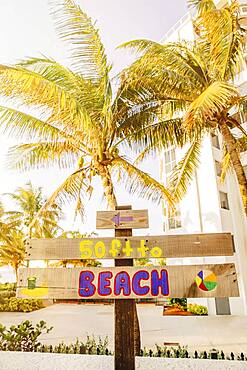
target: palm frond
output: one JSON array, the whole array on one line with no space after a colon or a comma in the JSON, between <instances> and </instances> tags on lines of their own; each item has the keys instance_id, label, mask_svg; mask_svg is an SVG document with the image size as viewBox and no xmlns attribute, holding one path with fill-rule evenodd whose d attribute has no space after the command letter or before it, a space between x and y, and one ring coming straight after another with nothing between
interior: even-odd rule
<instances>
[{"instance_id":1,"label":"palm frond","mask_svg":"<svg viewBox=\"0 0 247 370\"><path fill-rule=\"evenodd\" d=\"M62 142L42 142L26 144L17 145L10 148L7 154L7 166L12 169L17 169L23 171L33 169L48 168L52 166L56 165L63 169L64 168L70 168L75 165L78 159L79 153L78 148L74 147L70 140Z\"/></svg>"},{"instance_id":2,"label":"palm frond","mask_svg":"<svg viewBox=\"0 0 247 370\"><path fill-rule=\"evenodd\" d=\"M86 169L81 169L69 175L66 179L54 192L47 200L37 213L32 221L29 226L30 230L35 224L36 220L38 220L46 211L48 209L55 203L64 204L71 202L75 202L81 199L80 205L80 209L77 210L83 218L84 214L84 205L81 196L83 192L85 197L85 191L88 185L84 181L85 177L85 173Z\"/></svg>"},{"instance_id":3,"label":"palm frond","mask_svg":"<svg viewBox=\"0 0 247 370\"><path fill-rule=\"evenodd\" d=\"M160 48L162 48L162 45L156 42L146 39L139 39L137 40L132 40L124 43L118 46L119 49L130 49L134 51L136 53L144 53L153 49Z\"/></svg>"},{"instance_id":4,"label":"palm frond","mask_svg":"<svg viewBox=\"0 0 247 370\"><path fill-rule=\"evenodd\" d=\"M186 141L186 134L184 128L182 124L182 119L179 118L175 119L164 119L140 128L133 131L130 130L126 137L123 138L123 143L127 142L130 147L135 151L144 150L148 147L156 152L160 152L162 149L167 148L172 145L183 146Z\"/></svg>"},{"instance_id":5,"label":"palm frond","mask_svg":"<svg viewBox=\"0 0 247 370\"><path fill-rule=\"evenodd\" d=\"M196 169L199 165L200 150L201 142L195 140L191 145L183 158L178 163L174 168L172 172L168 181L168 187L169 191L173 196L176 201L180 201L184 196L191 181L195 173Z\"/></svg>"},{"instance_id":6,"label":"palm frond","mask_svg":"<svg viewBox=\"0 0 247 370\"><path fill-rule=\"evenodd\" d=\"M169 204L172 208L174 205L174 200L172 194L160 183L153 178L147 173L139 169L123 158L119 157L113 161L113 166L120 171L120 179L124 184L126 188L131 194L135 194L141 197L146 199L150 199L155 202L159 203L165 199Z\"/></svg>"},{"instance_id":7,"label":"palm frond","mask_svg":"<svg viewBox=\"0 0 247 370\"><path fill-rule=\"evenodd\" d=\"M53 126L44 121L33 116L23 112L19 110L13 109L8 107L0 106L0 129L2 133L7 135L16 137L20 140L24 138L27 139L33 139L36 137L45 140L57 140L63 138L63 132L56 127Z\"/></svg>"},{"instance_id":8,"label":"palm frond","mask_svg":"<svg viewBox=\"0 0 247 370\"><path fill-rule=\"evenodd\" d=\"M93 125L89 114L84 106L80 104L76 98L54 82L49 81L48 79L37 73L20 67L10 67L1 65L0 68L0 93L17 105L25 105L32 106L33 109L38 108L42 111L43 116L49 117L48 121L50 124L57 125L59 124L62 129L66 129L68 134L74 134L76 129L96 129Z\"/></svg>"},{"instance_id":9,"label":"palm frond","mask_svg":"<svg viewBox=\"0 0 247 370\"><path fill-rule=\"evenodd\" d=\"M86 87L87 82L79 75L74 73L67 67L65 67L56 61L52 59L43 57L44 58L32 57L23 60L17 63L16 66L22 68L27 69L36 73L42 76L51 82L53 82L70 93L74 92L75 93L80 91L80 87L83 83Z\"/></svg>"},{"instance_id":10,"label":"palm frond","mask_svg":"<svg viewBox=\"0 0 247 370\"><path fill-rule=\"evenodd\" d=\"M106 57L104 47L102 44L98 31L93 24L92 21L73 0L52 0L51 3L52 14L55 20L55 24L59 37L63 40L67 42L70 47L72 66L76 72L82 74L85 78L96 81L105 77L108 72L107 58Z\"/></svg>"},{"instance_id":11,"label":"palm frond","mask_svg":"<svg viewBox=\"0 0 247 370\"><path fill-rule=\"evenodd\" d=\"M199 15L201 15L210 10L212 10L216 9L216 7L213 0L187 0L189 7L194 8L196 9Z\"/></svg>"},{"instance_id":12,"label":"palm frond","mask_svg":"<svg viewBox=\"0 0 247 370\"><path fill-rule=\"evenodd\" d=\"M241 97L239 101L239 112L244 112L242 113L247 114L247 96L243 96L245 97Z\"/></svg>"},{"instance_id":13,"label":"palm frond","mask_svg":"<svg viewBox=\"0 0 247 370\"><path fill-rule=\"evenodd\" d=\"M210 56L209 70L209 74L213 80L233 77L237 71L239 72L244 59L243 48L245 41L244 35L237 22L237 14L235 14L235 4L229 7L208 11L196 20L196 25L199 30L200 38L200 42L208 44L208 52Z\"/></svg>"},{"instance_id":14,"label":"palm frond","mask_svg":"<svg viewBox=\"0 0 247 370\"><path fill-rule=\"evenodd\" d=\"M23 68L30 70L42 76L47 80L59 86L70 94L74 96L85 109L90 112L94 112L98 109L102 109L102 103L99 97L99 92L98 85L93 83L89 80L84 79L81 75L75 73L68 68L63 66L55 60L46 58L29 58L18 63L17 66Z\"/></svg>"},{"instance_id":15,"label":"palm frond","mask_svg":"<svg viewBox=\"0 0 247 370\"><path fill-rule=\"evenodd\" d=\"M225 82L216 81L210 85L203 91L199 97L192 102L184 118L184 125L189 131L194 130L198 133L205 126L205 122L212 120L227 107L229 108L233 103L238 96L238 91L234 86L229 84Z\"/></svg>"},{"instance_id":16,"label":"palm frond","mask_svg":"<svg viewBox=\"0 0 247 370\"><path fill-rule=\"evenodd\" d=\"M134 89L139 88L140 85L153 93L154 91L159 95L166 95L177 99L192 100L206 84L207 80L207 74L204 61L194 49L195 47L194 43L184 42L177 42L164 45L157 44L145 52L143 56L122 72L122 80L125 87Z\"/></svg>"}]
</instances>

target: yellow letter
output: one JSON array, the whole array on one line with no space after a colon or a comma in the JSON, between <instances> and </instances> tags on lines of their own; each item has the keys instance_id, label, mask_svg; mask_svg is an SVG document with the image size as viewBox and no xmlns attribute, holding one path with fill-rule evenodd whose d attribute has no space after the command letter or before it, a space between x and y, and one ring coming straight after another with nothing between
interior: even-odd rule
<instances>
[{"instance_id":1,"label":"yellow letter","mask_svg":"<svg viewBox=\"0 0 247 370\"><path fill-rule=\"evenodd\" d=\"M131 255L133 251L132 247L131 249L131 244L129 240L127 240L125 246L125 248L123 248L123 252L125 253L126 257L131 257Z\"/></svg>"},{"instance_id":2,"label":"yellow letter","mask_svg":"<svg viewBox=\"0 0 247 370\"><path fill-rule=\"evenodd\" d=\"M103 241L98 241L95 245L94 250L95 248L95 256L98 258L103 258L105 256L105 252L106 250L105 245Z\"/></svg>"},{"instance_id":3,"label":"yellow letter","mask_svg":"<svg viewBox=\"0 0 247 370\"><path fill-rule=\"evenodd\" d=\"M118 254L121 248L121 240L117 239L113 239L111 243L111 250L110 248L109 252L113 257L117 257Z\"/></svg>"},{"instance_id":4,"label":"yellow letter","mask_svg":"<svg viewBox=\"0 0 247 370\"><path fill-rule=\"evenodd\" d=\"M93 252L91 247L93 243L92 240L82 240L80 243L81 259L90 259L92 256Z\"/></svg>"},{"instance_id":5,"label":"yellow letter","mask_svg":"<svg viewBox=\"0 0 247 370\"><path fill-rule=\"evenodd\" d=\"M151 253L150 253L152 257L156 258L160 258L162 254L162 251L160 247L155 247L151 249Z\"/></svg>"}]
</instances>

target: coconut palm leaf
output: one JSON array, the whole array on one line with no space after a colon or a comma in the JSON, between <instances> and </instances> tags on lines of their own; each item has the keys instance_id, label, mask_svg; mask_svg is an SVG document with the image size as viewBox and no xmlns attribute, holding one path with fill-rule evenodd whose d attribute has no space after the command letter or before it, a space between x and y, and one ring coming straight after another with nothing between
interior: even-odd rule
<instances>
[{"instance_id":1,"label":"coconut palm leaf","mask_svg":"<svg viewBox=\"0 0 247 370\"><path fill-rule=\"evenodd\" d=\"M45 58L30 58L18 63L17 66L27 69L39 74L51 82L55 83L70 94L72 94L77 101L86 108L89 113L95 112L97 106L99 110L102 109L102 103L99 98L99 94L98 85L93 84L90 80L86 80L80 75L73 72L67 67L63 66L57 62L51 59Z\"/></svg>"},{"instance_id":2,"label":"coconut palm leaf","mask_svg":"<svg viewBox=\"0 0 247 370\"><path fill-rule=\"evenodd\" d=\"M178 163L174 168L172 172L168 181L168 187L169 191L173 196L175 200L180 201L186 193L188 186L192 180L196 169L199 165L200 149L201 142L196 140L191 144L191 145L183 158Z\"/></svg>"},{"instance_id":3,"label":"coconut palm leaf","mask_svg":"<svg viewBox=\"0 0 247 370\"><path fill-rule=\"evenodd\" d=\"M50 81L39 74L24 68L0 66L0 93L11 100L11 102L20 105L31 105L48 118L49 116L48 122L57 125L59 124L62 129L66 129L69 134L74 134L74 126L70 122L78 122L79 127L84 130L93 128L91 119L87 111L72 94L69 93L54 82Z\"/></svg>"},{"instance_id":4,"label":"coconut palm leaf","mask_svg":"<svg viewBox=\"0 0 247 370\"><path fill-rule=\"evenodd\" d=\"M68 176L64 181L53 193L43 205L38 212L36 216L30 224L29 226L30 230L34 225L36 220L43 215L46 211L50 207L55 203L64 204L67 202L74 202L80 200L80 209L76 210L84 217L84 207L82 199L82 193L86 197L86 191L88 187L84 181L86 176L87 169L81 169Z\"/></svg>"},{"instance_id":5,"label":"coconut palm leaf","mask_svg":"<svg viewBox=\"0 0 247 370\"><path fill-rule=\"evenodd\" d=\"M209 73L215 78L223 79L224 77L228 78L236 74L237 69L240 70L240 65L243 61L243 46L245 41L243 37L243 33L237 23L236 20L235 10L236 6L232 5L231 7L222 8L217 10L215 9L205 12L202 17L198 18L196 22L197 29L200 29L200 42L203 42L210 46L209 52L210 56L210 60ZM233 74L229 75L229 70Z\"/></svg>"},{"instance_id":6,"label":"coconut palm leaf","mask_svg":"<svg viewBox=\"0 0 247 370\"><path fill-rule=\"evenodd\" d=\"M63 169L66 168L70 168L76 164L78 159L78 149L71 144L70 140L62 142L42 142L26 144L19 145L11 147L8 152L7 157L7 161L6 163L9 168L18 170L25 171L33 169L48 168L55 165Z\"/></svg>"},{"instance_id":7,"label":"coconut palm leaf","mask_svg":"<svg viewBox=\"0 0 247 370\"><path fill-rule=\"evenodd\" d=\"M193 51L193 43L183 41L183 42L170 43L163 45L146 40L134 40L119 46L119 47L135 49L137 52L142 51L146 54L135 63L134 62L130 68L130 70L135 68L137 73L141 71L142 66L148 68L151 64L153 69L158 60L160 65L162 63L163 68L172 69L172 72L176 72L178 76L183 79L189 77L195 85L199 84L205 87L207 78L205 75L205 64L198 54ZM146 69L144 73L146 74Z\"/></svg>"},{"instance_id":8,"label":"coconut palm leaf","mask_svg":"<svg viewBox=\"0 0 247 370\"><path fill-rule=\"evenodd\" d=\"M150 199L155 202L160 203L162 199L167 201L171 207L174 205L173 197L165 187L160 183L154 179L147 173L139 169L123 158L119 157L114 160L114 167L120 171L120 177L126 188L131 194L135 194L141 197L146 199Z\"/></svg>"},{"instance_id":9,"label":"coconut palm leaf","mask_svg":"<svg viewBox=\"0 0 247 370\"><path fill-rule=\"evenodd\" d=\"M131 147L134 152L146 151L147 146L151 152L152 151L158 153L162 150L172 145L183 146L186 141L186 137L184 129L182 123L182 119L176 118L178 119L171 119L163 120L156 122L154 118L151 122L155 122L131 132L127 133L123 140L127 141L129 146Z\"/></svg>"},{"instance_id":10,"label":"coconut palm leaf","mask_svg":"<svg viewBox=\"0 0 247 370\"><path fill-rule=\"evenodd\" d=\"M105 79L108 74L108 66L104 48L99 35L98 31L94 26L91 19L89 18L73 0L50 0L53 17L54 16L56 29L60 38L68 43L70 50L70 55L73 69L78 73L82 75L86 78L95 81Z\"/></svg>"},{"instance_id":11,"label":"coconut palm leaf","mask_svg":"<svg viewBox=\"0 0 247 370\"><path fill-rule=\"evenodd\" d=\"M238 97L238 92L236 88L232 85L226 82L216 81L209 85L207 89L204 90L198 98L193 101L188 109L184 118L184 123L186 127L189 131L199 132L205 125L208 120L213 120L226 106L229 107Z\"/></svg>"},{"instance_id":12,"label":"coconut palm leaf","mask_svg":"<svg viewBox=\"0 0 247 370\"><path fill-rule=\"evenodd\" d=\"M195 8L198 12L199 15L201 15L210 10L215 10L216 8L215 4L213 0L188 0L188 4L190 7Z\"/></svg>"}]
</instances>

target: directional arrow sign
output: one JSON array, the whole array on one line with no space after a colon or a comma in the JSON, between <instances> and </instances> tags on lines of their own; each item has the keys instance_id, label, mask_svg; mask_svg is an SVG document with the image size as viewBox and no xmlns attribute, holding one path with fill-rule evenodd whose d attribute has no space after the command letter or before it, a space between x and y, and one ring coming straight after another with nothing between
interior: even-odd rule
<instances>
[{"instance_id":1,"label":"directional arrow sign","mask_svg":"<svg viewBox=\"0 0 247 370\"><path fill-rule=\"evenodd\" d=\"M119 227L121 223L125 223L128 222L133 221L133 217L132 216L126 217L122 217L120 216L120 212L112 218L112 220L117 227Z\"/></svg>"},{"instance_id":2,"label":"directional arrow sign","mask_svg":"<svg viewBox=\"0 0 247 370\"><path fill-rule=\"evenodd\" d=\"M148 221L148 210L118 210L116 211L98 211L96 221L96 229L123 229L144 228L149 228Z\"/></svg>"}]
</instances>

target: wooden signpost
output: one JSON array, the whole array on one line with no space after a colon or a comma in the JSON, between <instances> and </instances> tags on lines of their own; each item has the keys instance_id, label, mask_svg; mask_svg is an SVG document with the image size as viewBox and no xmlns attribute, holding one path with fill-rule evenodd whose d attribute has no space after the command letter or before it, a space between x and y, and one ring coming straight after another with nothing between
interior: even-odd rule
<instances>
[{"instance_id":1,"label":"wooden signpost","mask_svg":"<svg viewBox=\"0 0 247 370\"><path fill-rule=\"evenodd\" d=\"M172 235L132 237L132 228L148 228L147 210L133 211L129 205L113 211L97 213L97 229L115 228L115 238L55 239L32 239L26 243L26 260L55 259L115 259L115 267L85 268L25 268L19 269L18 279L17 296L26 298L59 299L105 299L114 298L115 304L115 370L135 370L135 356L138 352L139 344L134 340L138 337L134 333L139 330L135 304L135 299L146 298L172 297L176 298L203 297L234 297L239 296L237 278L234 263L193 265L173 265L161 267L133 267L133 258L171 258L217 256L233 256L234 251L232 237L229 233L181 235Z\"/></svg>"}]
</instances>

